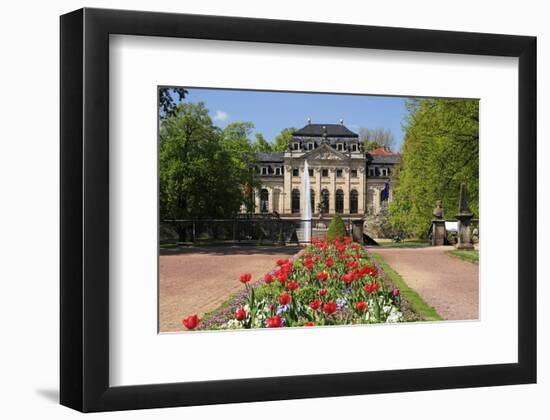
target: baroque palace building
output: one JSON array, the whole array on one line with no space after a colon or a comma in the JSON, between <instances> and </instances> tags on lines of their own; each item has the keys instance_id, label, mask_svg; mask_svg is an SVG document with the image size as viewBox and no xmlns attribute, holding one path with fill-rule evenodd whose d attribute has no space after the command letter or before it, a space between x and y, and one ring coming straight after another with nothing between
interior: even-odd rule
<instances>
[{"instance_id":1,"label":"baroque palace building","mask_svg":"<svg viewBox=\"0 0 550 420\"><path fill-rule=\"evenodd\" d=\"M322 206L323 214L329 219L336 213L340 213L342 217L351 221L357 221L369 216L375 216L392 198L391 178L392 170L399 160L399 156L387 149L381 148L365 152L358 135L347 128L340 119L340 124L313 124L308 119L308 125L294 132L287 151L280 153L258 153L261 188L255 196L256 211L264 213L275 213L284 219L299 219L302 213L304 190L303 175L306 159L309 169L312 214L317 217Z\"/></svg>"}]
</instances>

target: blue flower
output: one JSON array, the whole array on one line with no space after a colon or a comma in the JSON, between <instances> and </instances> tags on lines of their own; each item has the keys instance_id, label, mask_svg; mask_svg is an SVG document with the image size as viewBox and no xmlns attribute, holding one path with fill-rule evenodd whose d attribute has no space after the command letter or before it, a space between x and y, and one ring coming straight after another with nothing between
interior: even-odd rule
<instances>
[{"instance_id":1,"label":"blue flower","mask_svg":"<svg viewBox=\"0 0 550 420\"><path fill-rule=\"evenodd\" d=\"M337 309L340 310L347 306L347 300L342 298L338 298L336 299Z\"/></svg>"},{"instance_id":2,"label":"blue flower","mask_svg":"<svg viewBox=\"0 0 550 420\"><path fill-rule=\"evenodd\" d=\"M281 305L277 307L276 315L280 315L279 316L284 312L288 312L289 310L289 305Z\"/></svg>"}]
</instances>

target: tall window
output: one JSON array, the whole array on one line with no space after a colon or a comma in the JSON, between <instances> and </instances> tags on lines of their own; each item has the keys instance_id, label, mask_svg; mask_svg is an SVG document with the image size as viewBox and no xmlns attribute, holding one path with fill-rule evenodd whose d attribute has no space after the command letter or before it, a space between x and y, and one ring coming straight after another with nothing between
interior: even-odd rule
<instances>
[{"instance_id":1,"label":"tall window","mask_svg":"<svg viewBox=\"0 0 550 420\"><path fill-rule=\"evenodd\" d=\"M294 213L299 213L300 211L300 193L298 189L293 189L291 195L291 212Z\"/></svg>"},{"instance_id":2,"label":"tall window","mask_svg":"<svg viewBox=\"0 0 550 420\"><path fill-rule=\"evenodd\" d=\"M299 177L299 169L297 168L293 168L292 172L293 176L297 177L298 175Z\"/></svg>"},{"instance_id":3,"label":"tall window","mask_svg":"<svg viewBox=\"0 0 550 420\"><path fill-rule=\"evenodd\" d=\"M350 213L354 214L358 213L358 193L356 190L352 190L350 193Z\"/></svg>"},{"instance_id":4,"label":"tall window","mask_svg":"<svg viewBox=\"0 0 550 420\"><path fill-rule=\"evenodd\" d=\"M336 177L342 177L343 175L343 170L341 169L337 169L336 172Z\"/></svg>"},{"instance_id":5,"label":"tall window","mask_svg":"<svg viewBox=\"0 0 550 420\"><path fill-rule=\"evenodd\" d=\"M328 189L323 189L321 192L321 198L322 208L324 213L328 213L329 209L329 193Z\"/></svg>"},{"instance_id":6,"label":"tall window","mask_svg":"<svg viewBox=\"0 0 550 420\"><path fill-rule=\"evenodd\" d=\"M322 177L328 177L328 169L322 169Z\"/></svg>"},{"instance_id":7,"label":"tall window","mask_svg":"<svg viewBox=\"0 0 550 420\"><path fill-rule=\"evenodd\" d=\"M315 205L315 193L313 189L310 190L310 194L311 210L312 214L316 212Z\"/></svg>"},{"instance_id":8,"label":"tall window","mask_svg":"<svg viewBox=\"0 0 550 420\"><path fill-rule=\"evenodd\" d=\"M336 197L335 195L336 201L336 210L335 208L336 213L343 213L344 203L344 192L340 189L339 188L336 192Z\"/></svg>"},{"instance_id":9,"label":"tall window","mask_svg":"<svg viewBox=\"0 0 550 420\"><path fill-rule=\"evenodd\" d=\"M269 194L267 189L262 189L260 192L260 212L268 212L269 204Z\"/></svg>"},{"instance_id":10,"label":"tall window","mask_svg":"<svg viewBox=\"0 0 550 420\"><path fill-rule=\"evenodd\" d=\"M312 177L313 177L314 173L313 169L309 168L308 171L309 176Z\"/></svg>"}]
</instances>

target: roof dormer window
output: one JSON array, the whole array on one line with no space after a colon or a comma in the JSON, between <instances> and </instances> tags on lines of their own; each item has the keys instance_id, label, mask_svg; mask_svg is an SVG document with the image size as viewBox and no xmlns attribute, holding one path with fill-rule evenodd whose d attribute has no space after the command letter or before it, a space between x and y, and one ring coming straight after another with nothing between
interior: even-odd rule
<instances>
[{"instance_id":1,"label":"roof dormer window","mask_svg":"<svg viewBox=\"0 0 550 420\"><path fill-rule=\"evenodd\" d=\"M343 149L343 145L342 143L338 143L337 146L337 150L339 151L343 151L344 147Z\"/></svg>"},{"instance_id":2,"label":"roof dormer window","mask_svg":"<svg viewBox=\"0 0 550 420\"><path fill-rule=\"evenodd\" d=\"M299 144L300 143L296 142L292 144L292 149L296 151L297 150L299 150Z\"/></svg>"}]
</instances>

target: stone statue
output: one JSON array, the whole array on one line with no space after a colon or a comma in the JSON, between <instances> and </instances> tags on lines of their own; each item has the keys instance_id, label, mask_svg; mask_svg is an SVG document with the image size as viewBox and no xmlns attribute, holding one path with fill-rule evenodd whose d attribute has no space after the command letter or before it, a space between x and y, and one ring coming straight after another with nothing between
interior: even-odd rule
<instances>
[{"instance_id":1,"label":"stone statue","mask_svg":"<svg viewBox=\"0 0 550 420\"><path fill-rule=\"evenodd\" d=\"M445 244L446 233L445 226L444 214L441 200L436 200L436 206L433 210L432 215L433 215L431 231L430 230L431 238L431 246L441 246Z\"/></svg>"},{"instance_id":2,"label":"stone statue","mask_svg":"<svg viewBox=\"0 0 550 420\"><path fill-rule=\"evenodd\" d=\"M437 200L436 202L436 206L433 211L434 220L435 219L440 220L444 219L443 207L442 206L441 200Z\"/></svg>"}]
</instances>

